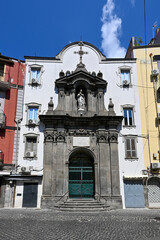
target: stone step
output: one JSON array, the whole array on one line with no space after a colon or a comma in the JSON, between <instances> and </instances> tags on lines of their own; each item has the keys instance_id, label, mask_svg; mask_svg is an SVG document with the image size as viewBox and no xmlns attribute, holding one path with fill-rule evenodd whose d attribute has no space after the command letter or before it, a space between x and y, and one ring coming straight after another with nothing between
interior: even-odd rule
<instances>
[{"instance_id":1,"label":"stone step","mask_svg":"<svg viewBox=\"0 0 160 240\"><path fill-rule=\"evenodd\" d=\"M71 201L75 202L79 201L82 202L82 201L86 202L87 201L88 202L97 201L93 198L70 198L68 199L67 200L67 201Z\"/></svg>"},{"instance_id":2,"label":"stone step","mask_svg":"<svg viewBox=\"0 0 160 240\"><path fill-rule=\"evenodd\" d=\"M73 206L103 206L104 204L103 203L95 202L91 203L87 202L83 203L85 202L66 202L64 203L60 203L60 205Z\"/></svg>"},{"instance_id":3,"label":"stone step","mask_svg":"<svg viewBox=\"0 0 160 240\"><path fill-rule=\"evenodd\" d=\"M60 211L66 211L83 212L88 212L103 211L110 210L111 208L105 204L101 202L97 201L94 199L68 199L66 202L62 203L58 203L54 208Z\"/></svg>"},{"instance_id":4,"label":"stone step","mask_svg":"<svg viewBox=\"0 0 160 240\"><path fill-rule=\"evenodd\" d=\"M105 206L96 206L98 207L92 206L85 206L87 207L81 206L58 206L54 209L56 209L60 211L69 211L73 212L71 211L76 212L93 212L104 211L108 211L113 209L113 208L103 205Z\"/></svg>"},{"instance_id":5,"label":"stone step","mask_svg":"<svg viewBox=\"0 0 160 240\"><path fill-rule=\"evenodd\" d=\"M110 209L98 208L58 208L60 209L56 209L60 211L73 212L100 212L105 211Z\"/></svg>"}]
</instances>

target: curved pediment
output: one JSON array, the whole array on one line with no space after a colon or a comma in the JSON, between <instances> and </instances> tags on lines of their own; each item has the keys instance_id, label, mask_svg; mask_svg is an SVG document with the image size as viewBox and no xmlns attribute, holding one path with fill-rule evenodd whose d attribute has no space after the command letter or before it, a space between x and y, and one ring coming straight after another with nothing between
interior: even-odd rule
<instances>
[{"instance_id":1,"label":"curved pediment","mask_svg":"<svg viewBox=\"0 0 160 240\"><path fill-rule=\"evenodd\" d=\"M81 44L83 44L83 47L87 49L89 50L87 51L91 51L94 52L97 57L98 57L99 61L100 62L104 60L106 60L106 58L100 50L95 46L94 45L87 42L78 41L80 42L74 42L67 45L57 54L56 58L61 60L62 62L65 55L65 53L66 55L68 51L72 51L72 49L73 49Z\"/></svg>"}]
</instances>

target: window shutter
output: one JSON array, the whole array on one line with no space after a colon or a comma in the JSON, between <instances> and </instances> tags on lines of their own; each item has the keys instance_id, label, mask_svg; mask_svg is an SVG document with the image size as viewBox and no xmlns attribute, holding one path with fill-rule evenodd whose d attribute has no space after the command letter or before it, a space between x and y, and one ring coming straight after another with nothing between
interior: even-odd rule
<instances>
[{"instance_id":1,"label":"window shutter","mask_svg":"<svg viewBox=\"0 0 160 240\"><path fill-rule=\"evenodd\" d=\"M31 119L33 119L33 108L29 108L29 112L28 117L29 121Z\"/></svg>"},{"instance_id":2,"label":"window shutter","mask_svg":"<svg viewBox=\"0 0 160 240\"><path fill-rule=\"evenodd\" d=\"M133 113L132 109L128 109L129 115L129 125L132 126L133 124Z\"/></svg>"},{"instance_id":3,"label":"window shutter","mask_svg":"<svg viewBox=\"0 0 160 240\"><path fill-rule=\"evenodd\" d=\"M26 141L26 152L31 152L32 150L32 138L27 138Z\"/></svg>"},{"instance_id":4,"label":"window shutter","mask_svg":"<svg viewBox=\"0 0 160 240\"><path fill-rule=\"evenodd\" d=\"M130 139L126 139L126 157L129 158L131 157L131 148Z\"/></svg>"},{"instance_id":5,"label":"window shutter","mask_svg":"<svg viewBox=\"0 0 160 240\"><path fill-rule=\"evenodd\" d=\"M37 153L37 138L33 138L33 152Z\"/></svg>"},{"instance_id":6,"label":"window shutter","mask_svg":"<svg viewBox=\"0 0 160 240\"><path fill-rule=\"evenodd\" d=\"M36 79L36 73L37 71L33 69L31 70L32 74L31 78L32 76L32 79Z\"/></svg>"},{"instance_id":7,"label":"window shutter","mask_svg":"<svg viewBox=\"0 0 160 240\"><path fill-rule=\"evenodd\" d=\"M40 84L40 70L37 70L37 80Z\"/></svg>"},{"instance_id":8,"label":"window shutter","mask_svg":"<svg viewBox=\"0 0 160 240\"><path fill-rule=\"evenodd\" d=\"M34 111L34 118L37 122L38 118L38 108L35 108Z\"/></svg>"},{"instance_id":9,"label":"window shutter","mask_svg":"<svg viewBox=\"0 0 160 240\"><path fill-rule=\"evenodd\" d=\"M132 157L136 157L136 150L135 143L135 139L131 139L132 149Z\"/></svg>"}]
</instances>

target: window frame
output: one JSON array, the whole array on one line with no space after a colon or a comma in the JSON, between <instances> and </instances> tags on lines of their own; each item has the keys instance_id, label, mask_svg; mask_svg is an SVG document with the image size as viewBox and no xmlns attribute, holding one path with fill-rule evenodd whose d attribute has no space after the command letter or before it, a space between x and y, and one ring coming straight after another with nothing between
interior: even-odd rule
<instances>
[{"instance_id":1,"label":"window frame","mask_svg":"<svg viewBox=\"0 0 160 240\"><path fill-rule=\"evenodd\" d=\"M131 66L121 66L120 68L119 66L118 72L120 79L120 86L123 87L132 87L132 80L131 82L132 78L131 76L133 72L132 73L132 69ZM121 75L123 70L124 73L125 71L129 72L129 81L127 81L126 85L122 80L122 75Z\"/></svg>"},{"instance_id":2,"label":"window frame","mask_svg":"<svg viewBox=\"0 0 160 240\"><path fill-rule=\"evenodd\" d=\"M29 85L36 86L40 86L42 83L42 75L44 71L44 69L43 65L33 64L31 65L29 65ZM38 71L39 69L40 72L39 81L36 81L36 79L32 77L32 72L33 70L37 70ZM34 81L32 80L35 79Z\"/></svg>"},{"instance_id":3,"label":"window frame","mask_svg":"<svg viewBox=\"0 0 160 240\"><path fill-rule=\"evenodd\" d=\"M137 137L135 136L129 136L125 137L125 142L124 140L125 144L125 159L136 159L134 160L138 159L137 146ZM134 139L134 150L133 148L131 140L132 142ZM127 141L130 140L129 145L129 149L128 146ZM130 152L130 155L128 155L128 152ZM136 154L133 154L134 153Z\"/></svg>"},{"instance_id":4,"label":"window frame","mask_svg":"<svg viewBox=\"0 0 160 240\"><path fill-rule=\"evenodd\" d=\"M123 120L123 127L126 128L131 128L136 127L135 122L135 106L130 104L126 104L121 106L121 111L123 115L124 119ZM126 125L125 122L124 110L126 109L131 109L132 111L132 125ZM128 117L128 123L129 121L129 115Z\"/></svg>"},{"instance_id":5,"label":"window frame","mask_svg":"<svg viewBox=\"0 0 160 240\"><path fill-rule=\"evenodd\" d=\"M35 126L39 125L39 115L41 111L41 104L35 103L36 102L32 102L27 104L26 105L26 110L25 110L27 114L25 115L27 115L26 118L26 125L31 126ZM35 109L39 109L38 110L37 116L38 114L37 120L33 118L34 119L30 119L29 117L30 113L29 115L29 109L31 109L31 108ZM28 121L31 120L32 120L32 122Z\"/></svg>"},{"instance_id":6,"label":"window frame","mask_svg":"<svg viewBox=\"0 0 160 240\"><path fill-rule=\"evenodd\" d=\"M25 145L24 148L24 159L35 159L33 160L37 159L38 149L39 138L39 134L31 133L26 133L28 134L24 134L23 137L23 141ZM33 149L33 145L32 147L32 151L29 151L27 147L27 139L30 139L28 138L32 139L36 139L36 143L35 144L36 146L34 147L36 150ZM33 151L33 154L30 155L30 156L26 153L31 152L31 154Z\"/></svg>"}]
</instances>

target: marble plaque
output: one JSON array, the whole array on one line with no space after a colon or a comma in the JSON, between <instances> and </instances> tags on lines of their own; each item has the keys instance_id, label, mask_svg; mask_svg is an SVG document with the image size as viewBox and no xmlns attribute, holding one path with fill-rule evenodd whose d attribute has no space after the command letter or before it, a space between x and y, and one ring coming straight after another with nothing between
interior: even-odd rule
<instances>
[{"instance_id":1,"label":"marble plaque","mask_svg":"<svg viewBox=\"0 0 160 240\"><path fill-rule=\"evenodd\" d=\"M82 147L90 146L90 138L88 137L73 137L73 146Z\"/></svg>"}]
</instances>

